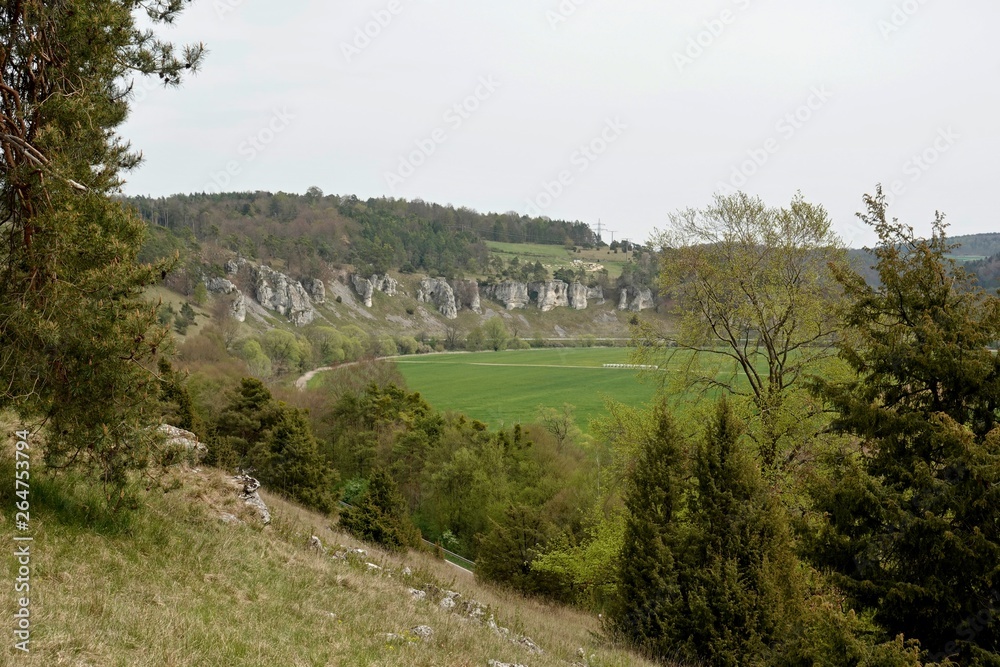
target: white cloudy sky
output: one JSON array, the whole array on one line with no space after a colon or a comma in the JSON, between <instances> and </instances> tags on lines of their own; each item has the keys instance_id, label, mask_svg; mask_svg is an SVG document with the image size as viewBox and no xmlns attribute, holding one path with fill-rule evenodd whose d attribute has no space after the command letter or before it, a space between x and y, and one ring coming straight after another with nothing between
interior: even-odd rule
<instances>
[{"instance_id":1,"label":"white cloudy sky","mask_svg":"<svg viewBox=\"0 0 1000 667\"><path fill-rule=\"evenodd\" d=\"M622 237L643 240L677 208L705 206L722 187L735 185L776 205L788 202L797 190L828 208L841 235L858 246L872 239L853 217L878 182L897 185L892 212L924 232L936 209L948 213L952 234L1000 231L994 195L1000 149L1000 48L995 38L1000 6L995 0L471 0L284 0L197 0L166 36L178 42L204 41L210 51L202 72L175 91L138 83L134 112L123 133L145 154L146 163L130 176L127 193L161 195L222 189L303 192L313 184L328 193L415 198L483 210L528 212L604 225ZM367 28L375 36L366 44L357 34ZM420 167L400 170L403 161ZM385 27L371 23L381 14Z\"/></svg>"}]
</instances>

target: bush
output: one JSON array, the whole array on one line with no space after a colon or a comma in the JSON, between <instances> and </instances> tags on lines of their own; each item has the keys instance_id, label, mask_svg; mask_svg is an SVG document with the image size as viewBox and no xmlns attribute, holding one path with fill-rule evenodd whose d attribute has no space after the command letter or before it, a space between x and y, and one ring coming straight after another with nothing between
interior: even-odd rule
<instances>
[{"instance_id":1,"label":"bush","mask_svg":"<svg viewBox=\"0 0 1000 667\"><path fill-rule=\"evenodd\" d=\"M340 527L358 538L378 545L390 550L401 551L408 547L417 547L420 543L419 533L410 519L405 501L391 477L383 470L377 470L368 482L368 487L357 500L357 504L342 511L340 517Z\"/></svg>"}]
</instances>

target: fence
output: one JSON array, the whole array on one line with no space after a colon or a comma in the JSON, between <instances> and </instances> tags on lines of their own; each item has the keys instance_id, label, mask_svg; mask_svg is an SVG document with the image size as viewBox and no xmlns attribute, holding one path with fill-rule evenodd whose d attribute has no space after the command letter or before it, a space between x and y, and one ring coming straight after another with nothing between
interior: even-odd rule
<instances>
[{"instance_id":1,"label":"fence","mask_svg":"<svg viewBox=\"0 0 1000 667\"><path fill-rule=\"evenodd\" d=\"M444 548L421 537L421 542L426 546L430 548L433 553L442 555L445 560L453 565L469 571L474 572L476 566L475 562L460 555ZM339 503L341 507L352 508L353 506L341 500Z\"/></svg>"}]
</instances>

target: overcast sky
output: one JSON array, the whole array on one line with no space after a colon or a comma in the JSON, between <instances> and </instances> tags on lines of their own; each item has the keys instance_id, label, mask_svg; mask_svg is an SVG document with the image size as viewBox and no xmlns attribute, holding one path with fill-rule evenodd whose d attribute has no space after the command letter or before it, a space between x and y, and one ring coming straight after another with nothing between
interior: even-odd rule
<instances>
[{"instance_id":1,"label":"overcast sky","mask_svg":"<svg viewBox=\"0 0 1000 667\"><path fill-rule=\"evenodd\" d=\"M678 208L707 206L715 192L742 189L781 206L797 192L827 207L840 234L855 246L873 240L853 217L877 182L895 190L892 213L925 233L936 209L947 212L952 234L1000 231L994 196L1000 147L1000 48L995 37L1000 11L997 0L494 0L283 0L197 0L166 36L177 42L204 41L210 52L200 73L174 91L137 81L133 115L123 131L146 160L129 178L127 193L159 195L222 190L302 192L315 185L328 194L405 197L490 211L530 213L585 222L642 242Z\"/></svg>"}]
</instances>

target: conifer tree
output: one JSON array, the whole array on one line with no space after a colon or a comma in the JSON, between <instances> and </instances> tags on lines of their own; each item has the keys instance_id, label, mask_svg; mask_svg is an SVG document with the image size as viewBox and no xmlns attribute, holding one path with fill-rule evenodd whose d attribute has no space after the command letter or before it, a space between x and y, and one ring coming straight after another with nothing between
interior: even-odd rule
<instances>
[{"instance_id":1,"label":"conifer tree","mask_svg":"<svg viewBox=\"0 0 1000 667\"><path fill-rule=\"evenodd\" d=\"M625 504L627 510L624 543L619 563L618 598L610 615L611 628L642 649L654 655L669 656L670 625L676 616L680 594L673 551L675 546L675 513L677 509L683 449L678 431L663 404L657 407L654 426L644 439L629 475Z\"/></svg>"},{"instance_id":2,"label":"conifer tree","mask_svg":"<svg viewBox=\"0 0 1000 667\"><path fill-rule=\"evenodd\" d=\"M334 509L336 499L333 488L337 481L335 472L319 453L319 449L304 411L280 404L280 415L266 444L267 448L254 463L261 482L270 488L287 494L292 498L308 506L327 513Z\"/></svg>"},{"instance_id":3,"label":"conifer tree","mask_svg":"<svg viewBox=\"0 0 1000 667\"><path fill-rule=\"evenodd\" d=\"M850 303L845 319L850 331L840 352L858 376L847 384L819 383L819 389L836 410L835 430L856 437L861 447L838 455L830 481L816 488L818 506L828 519L813 546L817 561L835 571L837 583L892 633L919 639L925 652L939 660L946 655L969 665L1000 665L1000 453L1000 430L996 429L1000 399L1000 360L986 347L1000 340L1000 298L983 293L951 258L942 216L938 214L930 240L915 237L912 229L886 217L886 203L880 188L874 197L866 197L867 212L859 217L876 230L880 242L874 252L881 284L869 287L860 276L843 272L839 277Z\"/></svg>"},{"instance_id":4,"label":"conifer tree","mask_svg":"<svg viewBox=\"0 0 1000 667\"><path fill-rule=\"evenodd\" d=\"M374 543L391 550L401 550L418 545L420 537L418 532L410 519L406 504L391 476L384 469L378 469L372 474L367 488L354 506L344 510L340 517L340 526L360 539Z\"/></svg>"},{"instance_id":5,"label":"conifer tree","mask_svg":"<svg viewBox=\"0 0 1000 667\"><path fill-rule=\"evenodd\" d=\"M693 463L693 487L685 496L689 524L678 547L678 584L683 601L669 626L669 635L679 654L714 665L727 666L762 664L776 653L793 619L802 594L797 585L797 568L786 512L764 482L757 465L739 441L743 428L733 415L727 401L722 400L705 437L695 451Z\"/></svg>"},{"instance_id":6,"label":"conifer tree","mask_svg":"<svg viewBox=\"0 0 1000 667\"><path fill-rule=\"evenodd\" d=\"M188 3L184 0L19 0L0 3L0 410L14 408L22 419L46 421L47 460L51 465L84 467L105 482L110 498L118 497L129 468L144 465L152 438L144 428L154 419L158 381L149 363L166 334L157 324L155 308L141 299L141 291L162 276L167 266L140 266L135 262L144 234L143 222L114 198L122 186L121 174L137 165L140 159L116 133L129 111L131 75L155 75L171 86L201 61L201 46L187 48L181 53L139 25L139 11L156 24L171 23Z\"/></svg>"}]
</instances>

